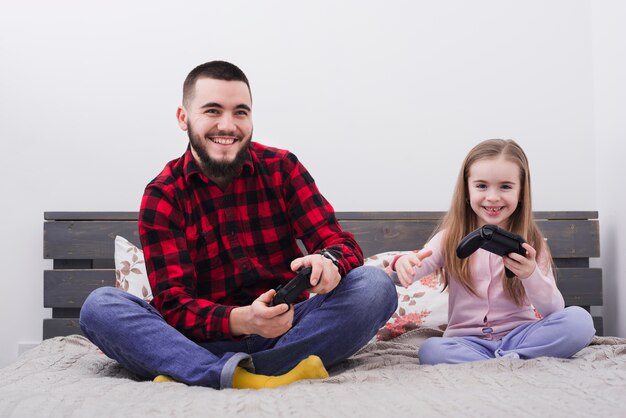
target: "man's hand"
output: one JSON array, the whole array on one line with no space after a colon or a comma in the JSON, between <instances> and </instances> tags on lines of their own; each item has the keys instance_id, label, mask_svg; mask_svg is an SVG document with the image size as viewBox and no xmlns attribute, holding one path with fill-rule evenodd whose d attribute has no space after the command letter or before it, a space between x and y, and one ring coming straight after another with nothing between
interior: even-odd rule
<instances>
[{"instance_id":1,"label":"man's hand","mask_svg":"<svg viewBox=\"0 0 626 418\"><path fill-rule=\"evenodd\" d=\"M273 288L256 298L251 305L236 308L231 311L229 322L230 329L232 335L237 336L255 334L267 338L274 338L283 335L292 327L294 311L286 304L282 304L272 307L270 304L276 292Z\"/></svg>"},{"instance_id":2,"label":"man's hand","mask_svg":"<svg viewBox=\"0 0 626 418\"><path fill-rule=\"evenodd\" d=\"M311 287L309 291L316 294L325 294L330 292L339 284L341 277L337 267L335 265L331 260L319 254L312 254L293 260L291 264L291 269L295 272L304 267L310 266L312 270L310 279Z\"/></svg>"}]
</instances>

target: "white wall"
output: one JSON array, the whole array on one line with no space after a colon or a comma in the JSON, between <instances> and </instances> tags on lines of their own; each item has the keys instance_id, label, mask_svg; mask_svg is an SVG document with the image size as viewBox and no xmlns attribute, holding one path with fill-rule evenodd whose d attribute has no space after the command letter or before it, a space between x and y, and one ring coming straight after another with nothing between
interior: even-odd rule
<instances>
[{"instance_id":1,"label":"white wall","mask_svg":"<svg viewBox=\"0 0 626 418\"><path fill-rule=\"evenodd\" d=\"M595 107L594 113L597 165L597 203L601 216L601 259L604 277L604 320L607 324L606 334L626 336L626 309L623 304L626 299L626 286L623 281L626 276L626 263L623 258L626 253L626 195L626 165L624 160L626 137L626 84L625 80L626 70L626 28L626 3L618 0L593 1L593 47Z\"/></svg>"},{"instance_id":2,"label":"white wall","mask_svg":"<svg viewBox=\"0 0 626 418\"><path fill-rule=\"evenodd\" d=\"M310 169L324 194L338 210L446 210L455 176L464 154L478 141L492 137L516 138L528 152L533 172L534 198L536 210L611 210L617 185L595 188L609 177L605 161L616 161L623 144L593 139L606 129L608 138L617 138L616 117L608 110L594 113L594 99L609 109L617 98L594 90L595 59L608 64L608 52L625 38L593 34L592 0L524 1L330 1L301 2L275 1L98 2L27 0L0 4L0 86L1 230L6 238L0 241L3 299L0 305L0 367L15 359L18 343L40 341L42 319L51 313L42 307L42 270L50 264L42 259L43 211L137 210L143 187L169 160L183 153L187 136L177 128L174 117L184 77L193 66L212 59L227 59L241 66L252 82L256 140L293 150ZM625 274L615 251L604 251L601 263L613 269L606 289L618 289L617 273ZM616 325L607 324L607 329L626 335L626 319L617 310L618 299L609 297L605 308ZM624 228L624 215L615 210L603 225L603 233L614 223ZM593 21L601 24L611 19L611 5L605 5ZM612 80L623 88L624 83L615 73Z\"/></svg>"}]
</instances>

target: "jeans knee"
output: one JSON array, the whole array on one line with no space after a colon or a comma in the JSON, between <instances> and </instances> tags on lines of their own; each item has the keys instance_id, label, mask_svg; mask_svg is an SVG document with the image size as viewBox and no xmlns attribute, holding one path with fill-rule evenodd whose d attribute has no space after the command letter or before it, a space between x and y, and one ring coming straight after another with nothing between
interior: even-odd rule
<instances>
[{"instance_id":1,"label":"jeans knee","mask_svg":"<svg viewBox=\"0 0 626 418\"><path fill-rule=\"evenodd\" d=\"M103 313L107 311L106 307L114 300L118 298L120 290L112 287L101 287L92 291L83 303L80 312L80 318L79 323L84 332L86 327L89 328L89 325L95 321L99 321Z\"/></svg>"},{"instance_id":2,"label":"jeans knee","mask_svg":"<svg viewBox=\"0 0 626 418\"><path fill-rule=\"evenodd\" d=\"M390 317L397 308L398 300L396 288L389 276L385 272L378 268L370 266L362 266L353 270L355 276L355 280L364 285L362 294L367 303L374 304L381 307L387 307L389 312Z\"/></svg>"}]
</instances>

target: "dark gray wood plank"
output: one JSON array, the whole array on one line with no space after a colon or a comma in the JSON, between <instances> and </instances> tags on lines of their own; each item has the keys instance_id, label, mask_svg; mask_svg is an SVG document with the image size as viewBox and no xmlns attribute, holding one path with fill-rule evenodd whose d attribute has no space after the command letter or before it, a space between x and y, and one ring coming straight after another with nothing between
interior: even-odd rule
<instances>
[{"instance_id":1,"label":"dark gray wood plank","mask_svg":"<svg viewBox=\"0 0 626 418\"><path fill-rule=\"evenodd\" d=\"M380 211L378 212L336 212L336 215L339 220L410 220L440 220L446 213L442 211L429 211L425 212L419 211ZM598 211L536 211L532 214L536 220L577 220L598 219Z\"/></svg>"},{"instance_id":2,"label":"dark gray wood plank","mask_svg":"<svg viewBox=\"0 0 626 418\"><path fill-rule=\"evenodd\" d=\"M55 222L44 222L44 259L102 259L113 258L114 252L114 240L116 235L122 236L136 245L140 245L137 221L55 221Z\"/></svg>"},{"instance_id":3,"label":"dark gray wood plank","mask_svg":"<svg viewBox=\"0 0 626 418\"><path fill-rule=\"evenodd\" d=\"M600 257L599 230L599 224L597 220L588 221L584 220L554 220L550 221L538 221L539 227L547 239L548 244L554 257L565 258L596 257Z\"/></svg>"},{"instance_id":4,"label":"dark gray wood plank","mask_svg":"<svg viewBox=\"0 0 626 418\"><path fill-rule=\"evenodd\" d=\"M589 258L560 258L552 257L557 267L562 268L589 268Z\"/></svg>"},{"instance_id":5,"label":"dark gray wood plank","mask_svg":"<svg viewBox=\"0 0 626 418\"><path fill-rule=\"evenodd\" d=\"M591 268L587 269L579 268L562 268L557 270L557 286L561 292L565 300L566 305L572 305L583 306L587 305L596 306L601 306L603 302L602 277L602 270L598 268Z\"/></svg>"},{"instance_id":6,"label":"dark gray wood plank","mask_svg":"<svg viewBox=\"0 0 626 418\"><path fill-rule=\"evenodd\" d=\"M340 222L343 229L354 234L356 239L363 251L364 256L368 256L383 252L394 250L409 250L419 248L424 244L431 235L437 224L437 220L428 220L412 221L408 220L388 221L351 221L345 220Z\"/></svg>"},{"instance_id":7,"label":"dark gray wood plank","mask_svg":"<svg viewBox=\"0 0 626 418\"><path fill-rule=\"evenodd\" d=\"M53 262L53 269L90 269L94 268L92 259L84 259L80 260L68 259L55 259Z\"/></svg>"},{"instance_id":8,"label":"dark gray wood plank","mask_svg":"<svg viewBox=\"0 0 626 418\"><path fill-rule=\"evenodd\" d=\"M598 211L536 211L532 213L536 221L537 220L577 220L598 219Z\"/></svg>"},{"instance_id":9,"label":"dark gray wood plank","mask_svg":"<svg viewBox=\"0 0 626 418\"><path fill-rule=\"evenodd\" d=\"M80 311L80 307L78 308L53 308L52 311L52 318L79 318Z\"/></svg>"},{"instance_id":10,"label":"dark gray wood plank","mask_svg":"<svg viewBox=\"0 0 626 418\"><path fill-rule=\"evenodd\" d=\"M84 335L81 330L79 325L79 321L77 318L71 319L64 319L59 318L55 319L44 319L43 324L43 339L47 339L60 336L65 336L77 334L80 335Z\"/></svg>"},{"instance_id":11,"label":"dark gray wood plank","mask_svg":"<svg viewBox=\"0 0 626 418\"><path fill-rule=\"evenodd\" d=\"M601 317L595 316L591 318L593 318L594 326L596 330L596 335L600 336L604 336L603 325L603 318Z\"/></svg>"},{"instance_id":12,"label":"dark gray wood plank","mask_svg":"<svg viewBox=\"0 0 626 418\"><path fill-rule=\"evenodd\" d=\"M365 257L378 253L394 250L409 250L421 248L431 235L437 226L437 220L398 220L394 221L386 220L341 220L340 224L344 230L352 232L361 246ZM597 221L570 220L566 221L557 220L549 221L538 221L539 226L547 239L553 258L578 258L599 257L599 230Z\"/></svg>"},{"instance_id":13,"label":"dark gray wood plank","mask_svg":"<svg viewBox=\"0 0 626 418\"><path fill-rule=\"evenodd\" d=\"M100 259L92 260L92 269L115 269L115 263L113 258L109 258L111 259Z\"/></svg>"},{"instance_id":14,"label":"dark gray wood plank","mask_svg":"<svg viewBox=\"0 0 626 418\"><path fill-rule=\"evenodd\" d=\"M51 308L80 308L88 295L94 290L100 287L107 286L115 286L115 270L48 270L44 271L44 307Z\"/></svg>"},{"instance_id":15,"label":"dark gray wood plank","mask_svg":"<svg viewBox=\"0 0 626 418\"><path fill-rule=\"evenodd\" d=\"M420 220L439 221L445 214L445 212L437 211L422 212L414 211L381 211L379 212L336 212L336 218L340 221L387 221L410 220Z\"/></svg>"}]
</instances>

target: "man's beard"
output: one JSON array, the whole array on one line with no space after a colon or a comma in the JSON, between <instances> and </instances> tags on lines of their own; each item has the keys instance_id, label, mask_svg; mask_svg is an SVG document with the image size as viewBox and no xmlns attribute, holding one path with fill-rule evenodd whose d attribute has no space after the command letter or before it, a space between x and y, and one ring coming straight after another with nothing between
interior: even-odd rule
<instances>
[{"instance_id":1,"label":"man's beard","mask_svg":"<svg viewBox=\"0 0 626 418\"><path fill-rule=\"evenodd\" d=\"M210 139L200 138L189 125L187 132L191 146L200 160L201 169L207 176L211 177L222 178L222 177L231 178L237 174L245 158L245 154L249 147L252 136L252 132L249 138L245 140L244 145L232 161L217 160L211 157L204 146L204 141L210 141ZM234 135L229 132L224 132L220 131L214 135ZM235 134L237 141L241 141L241 137Z\"/></svg>"}]
</instances>

